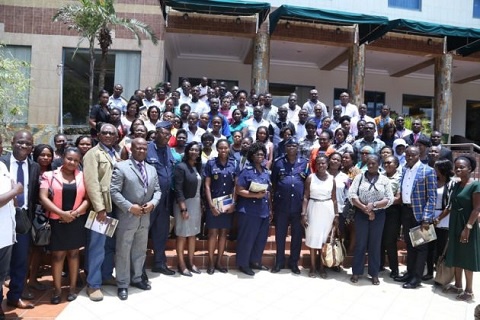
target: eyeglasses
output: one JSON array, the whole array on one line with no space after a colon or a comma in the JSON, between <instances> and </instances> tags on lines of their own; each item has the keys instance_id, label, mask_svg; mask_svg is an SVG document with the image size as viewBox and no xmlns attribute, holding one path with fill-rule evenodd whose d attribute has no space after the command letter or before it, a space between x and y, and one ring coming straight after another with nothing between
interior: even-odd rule
<instances>
[{"instance_id":1,"label":"eyeglasses","mask_svg":"<svg viewBox=\"0 0 480 320\"><path fill-rule=\"evenodd\" d=\"M117 133L114 132L108 131L101 131L102 136L103 135L108 135L113 136Z\"/></svg>"}]
</instances>

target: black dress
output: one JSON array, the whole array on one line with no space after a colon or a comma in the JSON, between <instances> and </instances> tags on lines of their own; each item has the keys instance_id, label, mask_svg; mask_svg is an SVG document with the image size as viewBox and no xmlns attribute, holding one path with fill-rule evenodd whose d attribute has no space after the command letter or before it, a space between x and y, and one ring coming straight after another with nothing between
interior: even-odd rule
<instances>
[{"instance_id":1,"label":"black dress","mask_svg":"<svg viewBox=\"0 0 480 320\"><path fill-rule=\"evenodd\" d=\"M84 246L86 242L86 232L84 227L87 215L83 214L70 223L64 223L59 220L49 220L52 227L52 231L50 245L50 251L62 251L78 249ZM70 184L65 183L63 184L62 199L62 210L67 211L72 210L76 199L77 190L75 182Z\"/></svg>"}]
</instances>

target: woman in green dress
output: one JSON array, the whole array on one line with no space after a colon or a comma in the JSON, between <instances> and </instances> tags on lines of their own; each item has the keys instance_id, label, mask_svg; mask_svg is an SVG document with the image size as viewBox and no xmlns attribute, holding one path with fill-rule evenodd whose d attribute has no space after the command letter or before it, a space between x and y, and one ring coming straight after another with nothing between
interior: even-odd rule
<instances>
[{"instance_id":1,"label":"woman in green dress","mask_svg":"<svg viewBox=\"0 0 480 320\"><path fill-rule=\"evenodd\" d=\"M460 180L456 184L453 188L449 226L449 240L446 258L446 265L455 268L455 284L444 289L444 292L457 294L457 300L470 301L473 299L472 285L473 279L473 272L480 271L480 237L479 228L477 220L479 215L480 205L480 182L473 179L471 173L475 171L476 165L476 159L466 154L455 159L454 163L455 173ZM466 281L465 289L463 292L462 275L462 270L465 275Z\"/></svg>"}]
</instances>

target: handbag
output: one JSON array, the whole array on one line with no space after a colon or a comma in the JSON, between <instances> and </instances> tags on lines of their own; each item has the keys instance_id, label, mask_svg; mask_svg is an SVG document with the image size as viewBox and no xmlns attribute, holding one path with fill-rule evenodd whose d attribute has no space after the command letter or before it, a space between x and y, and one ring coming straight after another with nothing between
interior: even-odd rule
<instances>
[{"instance_id":1,"label":"handbag","mask_svg":"<svg viewBox=\"0 0 480 320\"><path fill-rule=\"evenodd\" d=\"M436 266L436 276L435 274L434 282L444 286L452 282L454 278L454 268L452 267L447 267L445 264L445 258L449 240L448 239L442 254L438 259Z\"/></svg>"},{"instance_id":2,"label":"handbag","mask_svg":"<svg viewBox=\"0 0 480 320\"><path fill-rule=\"evenodd\" d=\"M342 215L345 219L346 224L349 224L354 222L355 214L357 209L347 197L345 201L345 205L342 212ZM362 174L356 194L359 196L359 189L361 184L363 180L363 174Z\"/></svg>"},{"instance_id":3,"label":"handbag","mask_svg":"<svg viewBox=\"0 0 480 320\"><path fill-rule=\"evenodd\" d=\"M15 207L16 212L15 216L16 226L16 233L21 234L27 234L30 230L32 226L32 223L28 214L27 210L24 209L19 207Z\"/></svg>"},{"instance_id":4,"label":"handbag","mask_svg":"<svg viewBox=\"0 0 480 320\"><path fill-rule=\"evenodd\" d=\"M51 226L49 222L49 217L45 216L44 210L41 205L37 205L35 214L35 218L33 220L31 231L32 240L34 245L39 246L45 246L50 244L51 232Z\"/></svg>"},{"instance_id":5,"label":"handbag","mask_svg":"<svg viewBox=\"0 0 480 320\"><path fill-rule=\"evenodd\" d=\"M338 237L339 232L338 227L332 227L331 233L327 239L326 243L323 244L321 251L321 257L323 265L330 268L331 267L340 266L344 259L346 254L346 250L342 239Z\"/></svg>"},{"instance_id":6,"label":"handbag","mask_svg":"<svg viewBox=\"0 0 480 320\"><path fill-rule=\"evenodd\" d=\"M51 232L52 232L50 223L49 222L49 215L48 218L45 214L45 211L41 205L37 203L36 207L35 214L32 225L31 232L32 241L35 246L45 246L50 244ZM48 190L48 195L49 199L53 200L53 190L52 186L53 180L53 173L51 178Z\"/></svg>"}]
</instances>

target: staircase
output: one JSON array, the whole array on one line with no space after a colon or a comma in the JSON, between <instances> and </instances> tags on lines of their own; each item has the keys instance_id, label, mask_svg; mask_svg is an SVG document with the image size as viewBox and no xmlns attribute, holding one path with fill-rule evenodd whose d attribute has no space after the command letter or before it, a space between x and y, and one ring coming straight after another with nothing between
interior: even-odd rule
<instances>
[{"instance_id":1,"label":"staircase","mask_svg":"<svg viewBox=\"0 0 480 320\"><path fill-rule=\"evenodd\" d=\"M275 238L275 228L272 224L269 229L269 234L261 263L265 265L271 269L275 264L276 245ZM208 262L208 240L199 240L197 237L196 244L196 249L193 264L202 269L206 269ZM227 240L225 252L222 258L222 264L230 269L236 269L236 257L235 253L236 249L236 242L234 241ZM177 268L176 241L173 237L167 240L166 252L168 265L175 269ZM310 250L305 244L303 238L300 256L299 266L306 268L310 266ZM398 252L400 264L406 264L406 248L405 243L399 239L398 244L399 251ZM351 252L347 252L347 256L344 261L343 267L350 268L352 263L353 253ZM153 250L149 249L147 252L146 266L151 267L153 263ZM286 255L288 260L288 258L290 247L290 233L289 231L286 241ZM149 244L148 248L152 248L152 244ZM367 258L365 258L365 263L367 263Z\"/></svg>"}]
</instances>

